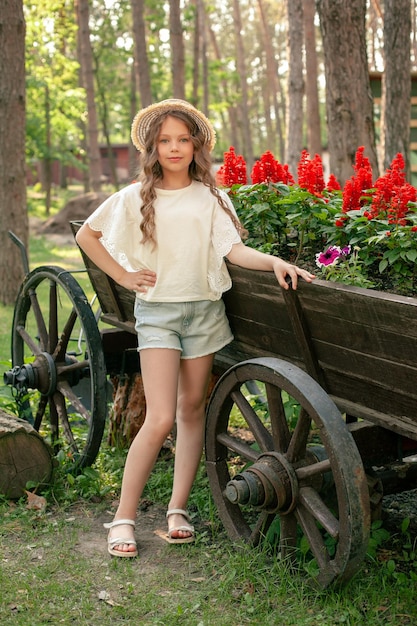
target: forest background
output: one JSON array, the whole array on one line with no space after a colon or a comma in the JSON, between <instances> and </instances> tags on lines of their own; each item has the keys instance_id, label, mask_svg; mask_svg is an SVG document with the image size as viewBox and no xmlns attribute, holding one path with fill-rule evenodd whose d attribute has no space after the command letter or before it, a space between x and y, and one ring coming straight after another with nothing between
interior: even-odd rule
<instances>
[{"instance_id":1,"label":"forest background","mask_svg":"<svg viewBox=\"0 0 417 626\"><path fill-rule=\"evenodd\" d=\"M255 2L232 0L104 0L33 0L23 5L22 0L0 0L0 271L4 279L0 286L0 302L12 304L23 275L18 251L6 235L11 228L26 244L28 240L26 189L28 172L40 162L46 217L51 203L53 162L60 162L62 187L68 184L66 168L75 163L84 169L84 190L99 191L102 185L100 145L107 145L110 158L114 144L129 142L131 120L139 108L168 97L186 98L200 108L213 120L219 139L213 156L219 161L231 145L244 157L249 169L257 157L268 149L295 173L303 147L312 154L328 154L330 169L342 184L350 177L357 148L363 146L375 174L387 167L398 152L404 155L406 171L410 174L411 77L417 66L416 0L259 0ZM376 111L369 84L372 75L381 76L382 100ZM136 165L136 153L130 145L130 171L133 177ZM119 180L113 163L114 188L129 181ZM379 118L379 129L375 130L375 120Z\"/></svg>"}]
</instances>

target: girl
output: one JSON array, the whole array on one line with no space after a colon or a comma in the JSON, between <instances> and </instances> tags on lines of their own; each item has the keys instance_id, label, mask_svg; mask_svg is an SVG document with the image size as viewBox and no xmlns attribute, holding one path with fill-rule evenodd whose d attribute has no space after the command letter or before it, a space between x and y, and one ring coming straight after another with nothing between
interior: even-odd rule
<instances>
[{"instance_id":1,"label":"girl","mask_svg":"<svg viewBox=\"0 0 417 626\"><path fill-rule=\"evenodd\" d=\"M77 234L77 242L94 263L123 287L136 292L135 313L138 347L147 409L146 420L131 446L126 459L119 506L112 522L104 525L109 529L108 552L114 556L131 557L138 555L134 534L136 511L144 487L162 446L176 419L177 431L173 488L168 510L168 541L178 543L194 541L194 533L186 507L201 456L203 444L205 399L214 353L233 340L221 296L232 285L224 259L246 268L274 271L280 285L287 290L286 276L291 277L295 289L299 275L309 282L315 277L308 272L277 258L246 247L241 240L242 229L228 195L216 188L211 171L210 153L215 145L215 132L210 122L202 113L184 100L170 99L151 105L138 113L132 124L132 141L141 154L140 180L108 198L86 221Z\"/></svg>"}]
</instances>

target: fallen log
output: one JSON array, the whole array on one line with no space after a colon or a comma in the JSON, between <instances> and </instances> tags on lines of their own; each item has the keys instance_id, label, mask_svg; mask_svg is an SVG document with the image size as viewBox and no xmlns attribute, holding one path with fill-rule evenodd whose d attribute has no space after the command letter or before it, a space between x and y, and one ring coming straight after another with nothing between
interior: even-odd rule
<instances>
[{"instance_id":1,"label":"fallen log","mask_svg":"<svg viewBox=\"0 0 417 626\"><path fill-rule=\"evenodd\" d=\"M0 409L0 493L11 499L17 499L23 495L28 481L46 484L50 482L52 476L53 466L52 454L47 444L40 434L26 421L6 413Z\"/></svg>"}]
</instances>

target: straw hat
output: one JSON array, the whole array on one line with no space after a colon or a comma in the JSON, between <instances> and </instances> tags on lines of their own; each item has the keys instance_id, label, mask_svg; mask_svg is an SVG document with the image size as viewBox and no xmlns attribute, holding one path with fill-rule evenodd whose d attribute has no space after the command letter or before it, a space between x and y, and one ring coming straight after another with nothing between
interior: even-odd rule
<instances>
[{"instance_id":1,"label":"straw hat","mask_svg":"<svg viewBox=\"0 0 417 626\"><path fill-rule=\"evenodd\" d=\"M216 136L215 131L211 123L205 115L188 102L180 99L168 99L149 106L138 112L133 121L131 131L132 142L139 151L143 152L145 149L146 138L152 123L156 121L160 114L179 111L187 114L196 124L203 135L210 151L212 151L216 141Z\"/></svg>"}]
</instances>

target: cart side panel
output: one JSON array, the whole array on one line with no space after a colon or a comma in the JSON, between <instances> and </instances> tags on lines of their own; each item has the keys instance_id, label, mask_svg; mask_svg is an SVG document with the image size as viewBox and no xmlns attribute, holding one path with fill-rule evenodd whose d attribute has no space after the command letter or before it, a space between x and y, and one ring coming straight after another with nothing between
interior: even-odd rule
<instances>
[{"instance_id":1,"label":"cart side panel","mask_svg":"<svg viewBox=\"0 0 417 626\"><path fill-rule=\"evenodd\" d=\"M216 363L229 362L234 351L238 358L272 354L301 366L319 381L343 411L357 417L362 417L407 436L417 438L417 299L356 288L318 280L311 284L300 281L297 291L284 292L278 287L273 273L255 272L229 265L234 287L224 297L235 338L234 342L216 358Z\"/></svg>"},{"instance_id":2,"label":"cart side panel","mask_svg":"<svg viewBox=\"0 0 417 626\"><path fill-rule=\"evenodd\" d=\"M323 372L327 391L340 400L339 404L347 406L359 405L354 414L359 417L364 414L361 407L387 415L387 422L394 427L397 418L409 429L411 424L417 425L417 300L366 290L337 286L327 283L318 282L313 289L299 289L301 307L305 315L317 359Z\"/></svg>"},{"instance_id":3,"label":"cart side panel","mask_svg":"<svg viewBox=\"0 0 417 626\"><path fill-rule=\"evenodd\" d=\"M231 290L222 294L231 328L235 338L232 348L250 356L272 356L279 355L283 358L296 363L302 363L302 354L296 341L290 317L280 288L273 274L269 273L249 271L228 265L233 277L233 286Z\"/></svg>"}]
</instances>

